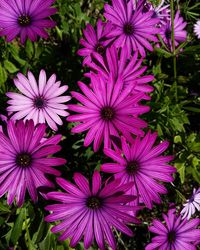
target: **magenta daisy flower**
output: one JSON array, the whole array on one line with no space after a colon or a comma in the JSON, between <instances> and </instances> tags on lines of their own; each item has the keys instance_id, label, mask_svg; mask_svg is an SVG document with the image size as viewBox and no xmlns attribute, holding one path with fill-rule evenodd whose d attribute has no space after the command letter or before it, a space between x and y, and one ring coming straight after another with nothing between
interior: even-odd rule
<instances>
[{"instance_id":1,"label":"magenta daisy flower","mask_svg":"<svg viewBox=\"0 0 200 250\"><path fill-rule=\"evenodd\" d=\"M67 107L68 106L64 103L68 101L72 98L69 96L60 96L65 92L66 92L68 88L67 84L61 87L61 82L59 81L56 82L56 75L54 74L47 80L45 71L41 69L38 84L35 78L31 72L28 72L28 78L19 72L14 80L15 85L21 93L8 92L7 96L12 99L7 102L10 106L6 109L10 114L14 113L10 119L19 120L23 118L27 120L33 119L35 125L39 123L43 123L47 122L51 129L56 130L58 129L56 124L60 125L64 124L59 116L67 117L70 113L66 112Z\"/></svg>"},{"instance_id":2,"label":"magenta daisy flower","mask_svg":"<svg viewBox=\"0 0 200 250\"><path fill-rule=\"evenodd\" d=\"M154 26L159 23L160 19L153 17L154 11L143 12L143 4L138 4L136 8L133 11L133 1L127 2L123 0L112 0L112 6L105 4L105 11L104 16L113 24L113 28L108 37L114 39L114 44L118 47L123 47L126 43L129 55L132 51L136 51L138 50L142 57L146 56L145 48L150 51L153 51L153 48L149 41L157 42L156 34L159 34L159 29Z\"/></svg>"},{"instance_id":3,"label":"magenta daisy flower","mask_svg":"<svg viewBox=\"0 0 200 250\"><path fill-rule=\"evenodd\" d=\"M179 44L180 43L186 41L187 36L187 32L183 29L185 28L187 24L180 15L180 11L177 11L174 20L174 30L175 46L178 46ZM161 29L160 30L160 34L165 44L171 49L172 49L172 43L171 38L172 30L171 25L172 27L171 20L172 19L168 20L167 20L165 25L162 25Z\"/></svg>"},{"instance_id":4,"label":"magenta daisy flower","mask_svg":"<svg viewBox=\"0 0 200 250\"><path fill-rule=\"evenodd\" d=\"M176 172L175 168L167 164L174 157L168 156L160 156L167 148L169 143L166 141L154 147L153 146L155 142L157 137L157 133L151 134L149 131L144 138L137 137L134 142L130 146L122 136L122 152L117 152L111 149L104 149L104 153L109 157L117 163L106 163L101 166L101 171L109 173L114 173L116 178L121 180L121 183L125 183L130 181L134 181L134 185L129 192L137 196L147 207L151 209L154 202L159 204L161 201L159 194L167 194L167 189L159 181L168 182L173 181L172 173ZM122 153L124 156L123 158Z\"/></svg>"},{"instance_id":5,"label":"magenta daisy flower","mask_svg":"<svg viewBox=\"0 0 200 250\"><path fill-rule=\"evenodd\" d=\"M182 217L183 219L187 217L188 221L190 219L193 214L195 214L196 210L200 211L200 188L197 190L194 188L192 196L188 199L184 205L183 204L184 207L181 212Z\"/></svg>"},{"instance_id":6,"label":"magenta daisy flower","mask_svg":"<svg viewBox=\"0 0 200 250\"><path fill-rule=\"evenodd\" d=\"M20 39L22 44L24 43L27 37L32 41L36 41L38 35L39 36L47 39L48 35L46 31L47 28L52 28L55 26L55 22L49 19L49 16L55 14L57 10L51 6L56 0L16 0L0 0L0 36L7 36L7 41L9 42L13 40L16 36L20 35Z\"/></svg>"},{"instance_id":7,"label":"magenta daisy flower","mask_svg":"<svg viewBox=\"0 0 200 250\"><path fill-rule=\"evenodd\" d=\"M200 224L200 220L199 218L193 219L189 221L185 220L181 220L181 216L177 216L175 212L175 209L170 209L167 215L163 214L163 218L165 222L165 224L163 224L160 220L156 219L153 220L152 226L149 227L149 231L157 235L158 236L156 236L152 238L152 242L146 246L145 250L156 250L154 249L161 250L194 250L198 249L195 246L195 242L200 240L200 229L196 229Z\"/></svg>"},{"instance_id":8,"label":"magenta daisy flower","mask_svg":"<svg viewBox=\"0 0 200 250\"><path fill-rule=\"evenodd\" d=\"M53 213L47 216L45 220L48 222L52 222L61 220L62 222L51 229L52 233L62 232L62 233L58 240L64 240L71 237L70 246L74 248L84 235L84 248L88 249L92 244L95 239L100 249L105 249L105 241L114 250L116 249L116 242L111 228L115 228L129 236L133 235L132 231L125 225L128 223L140 223L135 217L129 215L127 211L134 209L137 210L141 207L132 207L125 204L136 198L132 196L123 194L132 186L132 182L121 186L118 180L108 183L102 187L102 182L101 177L98 171L95 171L92 179L92 187L91 189L87 179L82 175L78 173L74 174L75 185L61 178L57 178L57 182L67 193L59 192L51 192L47 194L47 198L61 202L61 204L49 205L45 208Z\"/></svg>"},{"instance_id":9,"label":"magenta daisy flower","mask_svg":"<svg viewBox=\"0 0 200 250\"><path fill-rule=\"evenodd\" d=\"M138 105L138 103L143 96L143 94L131 95L133 86L129 86L124 90L122 92L123 86L123 81L119 78L116 82L111 75L108 83L99 75L91 74L91 84L92 88L87 87L84 83L80 82L78 84L84 95L77 92L71 92L72 96L78 100L82 104L69 105L69 109L79 113L68 117L67 120L71 122L81 122L72 129L72 133L80 133L89 130L84 141L84 146L89 146L94 140L94 146L93 144L94 152L98 150L103 140L104 142L104 147L111 147L112 136L119 137L119 134L123 134L131 143L133 140L132 134L136 135L143 134L142 128L146 127L147 123L137 117L137 116L148 111L150 107Z\"/></svg>"},{"instance_id":10,"label":"magenta daisy flower","mask_svg":"<svg viewBox=\"0 0 200 250\"><path fill-rule=\"evenodd\" d=\"M18 121L15 125L14 121L8 121L7 126L7 134L0 132L0 198L7 192L7 201L10 206L16 196L16 202L18 206L22 205L24 201L26 190L28 190L32 200L37 202L37 187L54 187L53 183L47 179L46 174L50 174L58 176L61 173L51 167L65 164L67 160L55 157L48 157L51 155L61 150L61 148L58 144L61 139L61 135L57 135L45 140L46 141L41 142L44 136L46 127L43 123L35 127L33 121L31 120L25 123L22 121Z\"/></svg>"},{"instance_id":11,"label":"magenta daisy flower","mask_svg":"<svg viewBox=\"0 0 200 250\"><path fill-rule=\"evenodd\" d=\"M96 31L91 24L87 24L86 28L83 32L85 39L82 38L80 41L80 44L84 47L80 49L77 51L78 55L85 57L84 62L83 60L83 65L85 65L85 63L91 60L91 53L95 51L102 55L105 53L107 45L109 44L109 39L108 41L107 36L110 32L111 28L111 24L109 23L103 23L101 19L100 18L97 22L97 24Z\"/></svg>"},{"instance_id":12,"label":"magenta daisy flower","mask_svg":"<svg viewBox=\"0 0 200 250\"><path fill-rule=\"evenodd\" d=\"M111 73L116 80L119 77L121 77L124 83L124 88L130 84L134 87L132 93L135 94L143 92L144 93L148 93L153 91L153 87L145 84L152 81L155 79L152 75L148 75L144 76L143 73L146 71L147 67L142 65L143 60L142 58L138 59L138 52L135 52L132 58L128 52L127 46L122 47L120 50L117 50L115 46L112 46L106 50L106 54L103 58L99 53L92 53L92 61L86 63L91 69L95 71L100 72L107 82ZM144 99L150 99L150 96L144 95ZM90 73L84 74L90 77Z\"/></svg>"}]
</instances>

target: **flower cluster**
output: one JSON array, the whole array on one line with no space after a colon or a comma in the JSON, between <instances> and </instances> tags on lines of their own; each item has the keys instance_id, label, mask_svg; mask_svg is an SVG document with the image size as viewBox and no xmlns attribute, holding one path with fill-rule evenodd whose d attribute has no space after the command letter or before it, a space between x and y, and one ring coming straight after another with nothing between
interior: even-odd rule
<instances>
[{"instance_id":1,"label":"flower cluster","mask_svg":"<svg viewBox=\"0 0 200 250\"><path fill-rule=\"evenodd\" d=\"M70 238L70 246L74 248L83 237L84 239L84 248L88 249L95 241L100 249L105 249L106 244L114 250L117 246L113 229L132 236L133 232L126 224L141 223L137 218L138 211L145 207L151 210L155 204L161 204L161 196L168 192L164 184L173 182L176 168L169 164L174 157L164 154L170 144L166 141L159 142L157 133L146 130L148 123L140 116L150 111L150 107L143 104L147 100L151 100L150 94L155 89L149 84L154 80L154 76L148 74L148 68L144 63L147 53L152 52L155 46L165 46L172 50L186 40L185 23L178 10L173 21L171 19L169 5L165 5L163 0L158 6L154 6L150 1L140 0L136 1L112 0L112 4L105 4L104 9L105 22L99 19L95 28L88 24L83 32L84 36L80 41L81 47L77 54L83 57L83 66L87 66L90 71L84 74L91 81L88 85L82 82L77 84L81 91L72 91L71 95L76 103L67 104L71 97L65 94L69 87L56 80L55 73L48 79L45 71L41 69L38 81L30 71L25 75L19 72L14 80L14 84L18 92L8 92L8 117L1 116L3 123L0 130L0 198L7 193L7 202L10 206L15 200L18 207L23 205L27 190L33 202L37 202L39 194L46 199L56 201L56 204L47 205L45 209L52 212L44 219L48 222L61 221L50 229L54 233L61 233L58 239L63 240ZM31 41L36 41L37 36L48 38L46 28L52 28L56 24L48 18L55 13L56 9L51 6L56 0L0 0L0 36L7 36L7 41L11 41L19 34L22 45L28 37ZM63 122L61 117L65 117L68 122L73 122L72 133L78 133L87 132L84 141L84 146L88 148L92 143L94 152L100 151L103 145L104 155L111 158L110 162L103 163L98 171L94 171L91 183L81 173L75 173L73 177L75 184L61 177L56 177L56 183L66 192L54 191L48 192L49 189L55 189L55 185L48 175L58 176L62 173L53 167L65 165L66 160L52 155L62 150L58 143L62 140L62 135L52 135ZM184 206L180 216L176 216L175 210L170 209L167 215L163 215L165 225L157 219L153 220L153 225L149 227L149 231L158 234L145 249L195 249L197 244L200 240L199 219L189 219L195 212L195 208L200 211L200 192L198 188ZM104 173L113 174L104 180ZM198 34L198 25L194 28ZM75 113L69 115L68 110ZM50 134L46 133L47 127Z\"/></svg>"}]
</instances>

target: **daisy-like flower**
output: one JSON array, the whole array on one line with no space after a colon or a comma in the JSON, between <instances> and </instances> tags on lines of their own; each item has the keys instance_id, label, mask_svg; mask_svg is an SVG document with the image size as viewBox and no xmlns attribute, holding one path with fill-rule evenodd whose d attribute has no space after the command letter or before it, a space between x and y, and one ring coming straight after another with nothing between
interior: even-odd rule
<instances>
[{"instance_id":1,"label":"daisy-like flower","mask_svg":"<svg viewBox=\"0 0 200 250\"><path fill-rule=\"evenodd\" d=\"M142 58L138 59L138 52L135 52L133 56L129 56L127 46L122 47L119 51L114 45L106 49L106 54L103 58L100 54L94 52L92 55L92 60L86 64L93 70L101 73L107 82L111 73L116 80L120 76L124 83L124 88L130 84L134 87L132 93L134 94L141 93L148 93L153 91L153 88L145 83L152 82L155 78L151 75L147 75L145 76L142 74L146 71L147 67L142 65L143 60ZM144 95L144 99L150 99L150 96ZM90 73L84 74L90 77Z\"/></svg>"},{"instance_id":2,"label":"daisy-like flower","mask_svg":"<svg viewBox=\"0 0 200 250\"><path fill-rule=\"evenodd\" d=\"M21 120L16 123L11 120L7 122L7 133L0 132L0 198L7 192L7 201L10 206L16 196L16 202L18 206L22 205L24 201L26 191L27 189L33 202L37 201L37 187L54 187L53 183L47 179L46 174L50 174L58 176L60 172L51 167L62 165L66 163L65 159L54 157L48 157L51 155L61 150L61 148L58 144L61 139L61 135L57 135L45 140L46 141L41 142L45 134L46 125L40 124L35 128L32 120L25 122Z\"/></svg>"},{"instance_id":3,"label":"daisy-like flower","mask_svg":"<svg viewBox=\"0 0 200 250\"><path fill-rule=\"evenodd\" d=\"M75 185L61 178L57 178L57 183L67 192L51 192L47 194L47 198L54 200L61 202L61 203L53 205L48 205L46 209L53 212L44 219L48 222L52 222L61 220L62 222L51 229L52 233L62 232L62 233L58 240L64 240L71 237L70 246L74 248L84 235L84 248L88 249L92 244L95 239L100 249L105 249L105 241L114 250L116 249L116 242L111 228L115 228L129 236L133 235L132 231L125 225L128 223L140 223L135 217L129 215L127 211L133 209L136 211L141 207L132 207L125 204L134 199L134 196L127 195L123 194L132 186L132 182L121 186L118 180L108 183L103 187L101 177L98 171L95 171L93 175L91 189L87 179L82 175L78 173L74 174Z\"/></svg>"},{"instance_id":4,"label":"daisy-like flower","mask_svg":"<svg viewBox=\"0 0 200 250\"><path fill-rule=\"evenodd\" d=\"M120 179L122 184L133 180L134 185L129 192L139 197L139 200L144 203L147 207L151 209L154 202L159 204L161 201L159 194L167 194L167 189L159 182L172 182L173 180L172 173L176 172L175 168L167 164L167 162L171 161L173 157L171 156L164 156L160 155L167 149L169 143L165 141L154 147L155 142L157 137L157 133L151 134L149 131L144 138L137 137L134 142L130 146L122 136L122 152L111 150L113 149L104 149L104 154L112 159L117 163L106 163L101 166L101 171L109 173L114 173L115 178Z\"/></svg>"},{"instance_id":5,"label":"daisy-like flower","mask_svg":"<svg viewBox=\"0 0 200 250\"><path fill-rule=\"evenodd\" d=\"M16 36L20 35L20 38L22 45L28 37L32 41L36 41L38 35L39 36L47 39L48 35L46 31L47 28L52 28L55 26L55 22L48 17L56 13L57 9L50 6L56 1L54 0L0 0L0 36L7 36L7 41L9 42L13 40Z\"/></svg>"},{"instance_id":6,"label":"daisy-like flower","mask_svg":"<svg viewBox=\"0 0 200 250\"><path fill-rule=\"evenodd\" d=\"M187 36L187 32L183 29L185 28L187 24L180 15L180 11L177 11L174 20L174 34L175 44L176 48L179 44L180 43L186 41ZM172 49L172 39L171 41L172 28L171 19L166 21L165 25L162 25L160 32L160 34L162 38L164 43L171 49Z\"/></svg>"},{"instance_id":7,"label":"daisy-like flower","mask_svg":"<svg viewBox=\"0 0 200 250\"><path fill-rule=\"evenodd\" d=\"M91 24L87 24L86 28L83 32L85 39L81 38L80 43L83 47L84 48L79 49L77 53L79 55L84 57L83 65L87 64L85 63L91 60L91 53L95 51L102 55L105 53L107 45L110 43L109 39L107 39L107 35L110 33L111 29L111 25L109 22L104 24L100 18L97 22L96 31Z\"/></svg>"},{"instance_id":8,"label":"daisy-like flower","mask_svg":"<svg viewBox=\"0 0 200 250\"><path fill-rule=\"evenodd\" d=\"M161 250L197 250L196 245L195 247L196 242L200 240L200 229L196 229L200 224L200 220L199 218L193 219L189 221L185 220L181 220L181 216L177 216L175 212L175 209L170 209L167 215L163 214L163 218L165 222L165 224L163 224L160 220L156 219L153 220L152 226L149 227L149 231L157 235L158 236L156 236L152 238L152 242L146 246L145 250L156 250L154 249Z\"/></svg>"},{"instance_id":9,"label":"daisy-like flower","mask_svg":"<svg viewBox=\"0 0 200 250\"><path fill-rule=\"evenodd\" d=\"M199 40L200 38L200 20L198 20L196 24L194 26L194 32L198 38Z\"/></svg>"},{"instance_id":10,"label":"daisy-like flower","mask_svg":"<svg viewBox=\"0 0 200 250\"><path fill-rule=\"evenodd\" d=\"M200 187L197 191L194 187L193 194L190 199L189 198L183 206L184 206L184 207L181 212L182 217L183 219L187 217L188 221L190 219L193 214L194 214L196 210L200 211Z\"/></svg>"},{"instance_id":11,"label":"daisy-like flower","mask_svg":"<svg viewBox=\"0 0 200 250\"><path fill-rule=\"evenodd\" d=\"M138 103L143 96L143 94L131 95L133 86L129 86L124 90L122 92L123 86L123 81L119 78L116 82L111 75L108 83L99 75L91 74L91 84L92 88L87 87L84 83L80 82L78 84L84 95L77 92L71 92L72 96L78 100L82 104L73 104L69 105L69 109L79 113L68 117L67 120L71 122L81 122L72 129L72 133L80 133L89 130L84 141L84 146L89 146L94 140L94 146L93 144L94 152L98 150L103 140L104 142L104 147L109 148L111 145L112 137L119 137L120 132L122 134L131 142L133 141L132 134L136 135L143 134L142 128L146 127L147 123L137 117L140 114L148 112L149 107L139 105Z\"/></svg>"},{"instance_id":12,"label":"daisy-like flower","mask_svg":"<svg viewBox=\"0 0 200 250\"><path fill-rule=\"evenodd\" d=\"M121 47L127 44L128 54L131 54L132 51L136 51L138 50L142 57L146 56L145 48L150 51L153 51L153 48L149 41L157 42L156 34L159 34L159 29L154 26L159 23L160 19L153 17L154 11L143 12L143 4L139 3L133 11L133 2L131 1L127 2L123 0L112 0L112 6L105 4L105 11L104 16L113 24L113 28L108 37L114 39L114 43L117 47Z\"/></svg>"},{"instance_id":13,"label":"daisy-like flower","mask_svg":"<svg viewBox=\"0 0 200 250\"><path fill-rule=\"evenodd\" d=\"M59 81L56 82L56 76L54 73L47 81L45 71L41 69L38 84L35 78L31 72L28 72L28 78L19 72L14 80L15 85L21 93L8 92L7 96L12 99L7 102L10 106L6 109L10 114L14 113L10 119L19 120L23 118L27 120L33 119L35 125L39 123L43 123L47 122L51 129L56 130L58 129L56 124L60 125L64 124L59 116L67 117L70 113L66 112L67 107L68 106L64 103L68 101L72 98L69 96L60 96L65 92L66 92L68 88L67 84L61 87L61 82Z\"/></svg>"}]
</instances>

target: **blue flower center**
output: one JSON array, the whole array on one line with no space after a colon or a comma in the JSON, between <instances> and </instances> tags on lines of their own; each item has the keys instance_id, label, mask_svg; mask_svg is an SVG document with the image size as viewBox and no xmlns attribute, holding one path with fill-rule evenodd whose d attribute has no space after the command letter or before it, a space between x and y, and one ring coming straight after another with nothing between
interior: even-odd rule
<instances>
[{"instance_id":1,"label":"blue flower center","mask_svg":"<svg viewBox=\"0 0 200 250\"><path fill-rule=\"evenodd\" d=\"M134 32L134 28L133 24L129 23L126 23L124 26L124 33L127 35L132 35Z\"/></svg>"},{"instance_id":2,"label":"blue flower center","mask_svg":"<svg viewBox=\"0 0 200 250\"><path fill-rule=\"evenodd\" d=\"M138 161L134 160L128 163L126 168L127 172L129 175L133 175L137 172L139 168L139 164Z\"/></svg>"},{"instance_id":3,"label":"blue flower center","mask_svg":"<svg viewBox=\"0 0 200 250\"><path fill-rule=\"evenodd\" d=\"M29 167L31 165L32 159L30 154L24 153L20 153L22 154L18 154L16 158L16 164L21 167Z\"/></svg>"},{"instance_id":4,"label":"blue flower center","mask_svg":"<svg viewBox=\"0 0 200 250\"><path fill-rule=\"evenodd\" d=\"M95 196L92 196L88 198L86 202L87 207L91 209L96 209L100 208L102 203L100 198Z\"/></svg>"},{"instance_id":5,"label":"blue flower center","mask_svg":"<svg viewBox=\"0 0 200 250\"><path fill-rule=\"evenodd\" d=\"M103 108L102 108L101 112L101 116L104 120L109 121L113 120L114 116L115 116L115 112L114 112L113 108L109 107L105 107Z\"/></svg>"},{"instance_id":6,"label":"blue flower center","mask_svg":"<svg viewBox=\"0 0 200 250\"><path fill-rule=\"evenodd\" d=\"M31 21L31 20L30 16L29 16L25 14L24 14L18 17L18 24L21 26L25 27L29 25L30 25Z\"/></svg>"}]
</instances>

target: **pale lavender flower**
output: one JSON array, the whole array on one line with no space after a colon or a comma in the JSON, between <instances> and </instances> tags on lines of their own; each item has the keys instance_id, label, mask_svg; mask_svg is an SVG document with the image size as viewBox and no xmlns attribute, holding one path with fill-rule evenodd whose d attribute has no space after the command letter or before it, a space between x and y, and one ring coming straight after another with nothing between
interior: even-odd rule
<instances>
[{"instance_id":1,"label":"pale lavender flower","mask_svg":"<svg viewBox=\"0 0 200 250\"><path fill-rule=\"evenodd\" d=\"M200 38L200 20L198 20L196 24L194 26L194 32L198 38L199 40Z\"/></svg>"}]
</instances>

